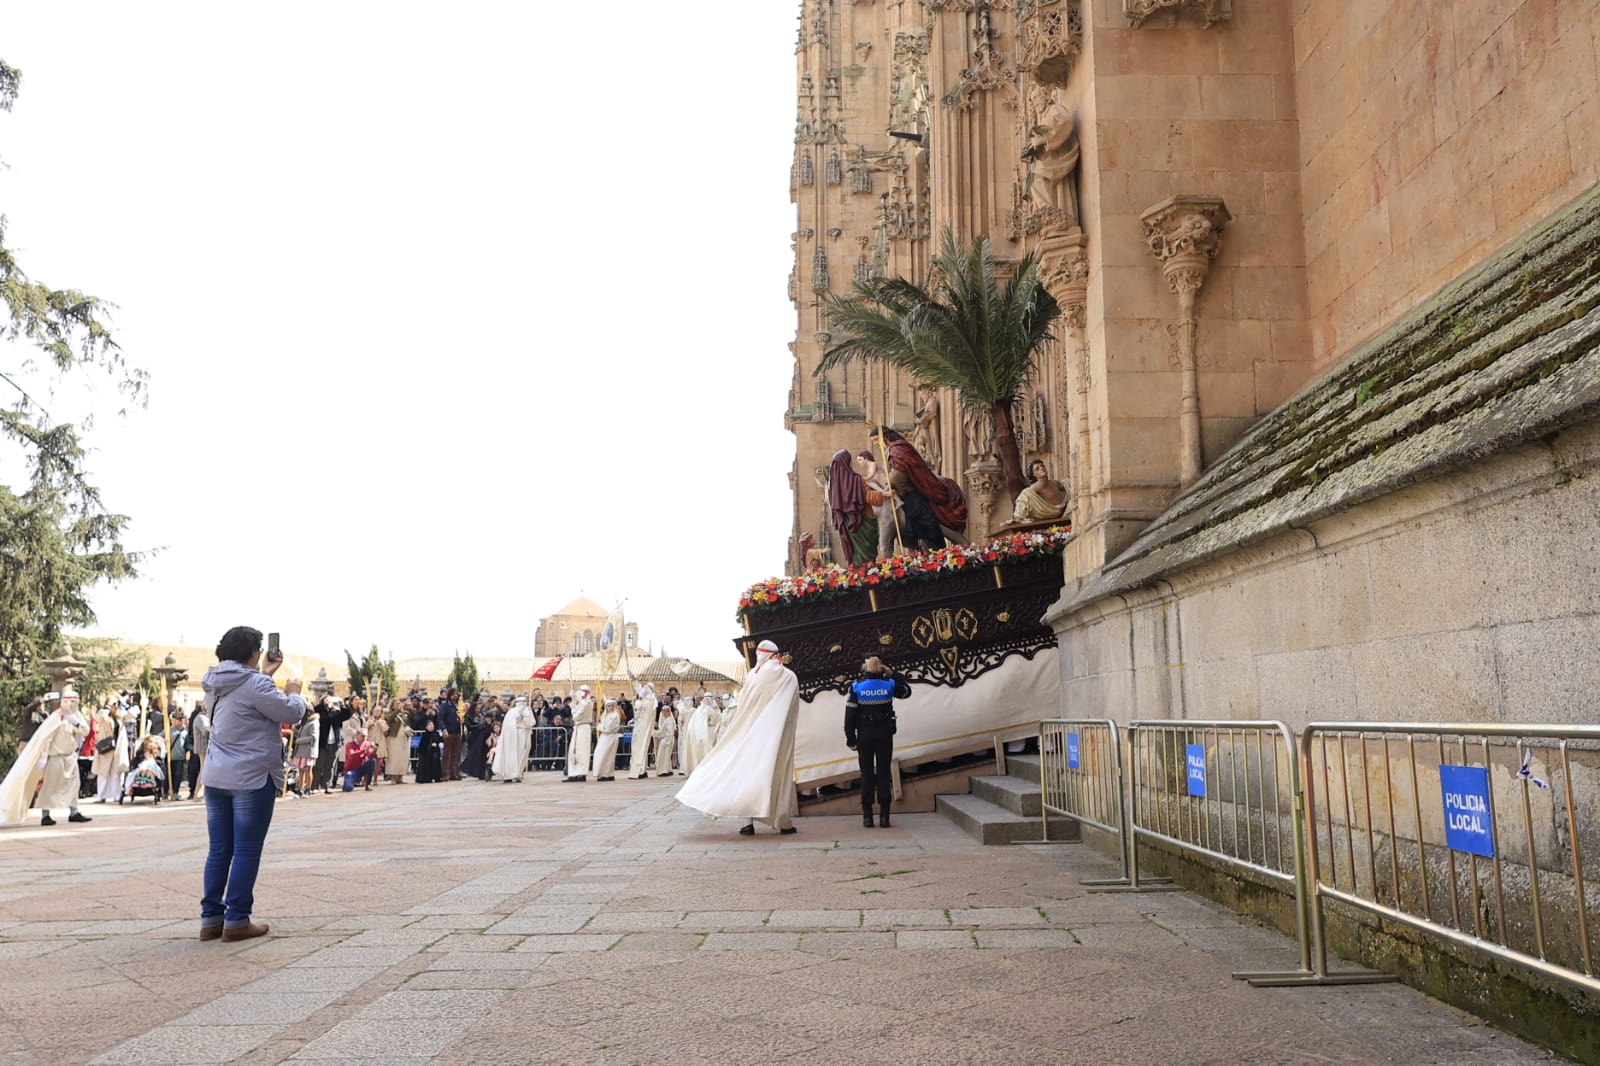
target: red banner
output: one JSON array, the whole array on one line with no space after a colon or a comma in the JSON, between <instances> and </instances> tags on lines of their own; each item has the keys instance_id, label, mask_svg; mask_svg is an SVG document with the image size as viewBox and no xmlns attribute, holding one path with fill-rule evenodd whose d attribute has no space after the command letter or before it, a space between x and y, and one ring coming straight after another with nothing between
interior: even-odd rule
<instances>
[{"instance_id":1,"label":"red banner","mask_svg":"<svg viewBox=\"0 0 1600 1066\"><path fill-rule=\"evenodd\" d=\"M557 658L550 660L533 672L532 679L548 680L552 679L555 671L562 659L559 655Z\"/></svg>"}]
</instances>

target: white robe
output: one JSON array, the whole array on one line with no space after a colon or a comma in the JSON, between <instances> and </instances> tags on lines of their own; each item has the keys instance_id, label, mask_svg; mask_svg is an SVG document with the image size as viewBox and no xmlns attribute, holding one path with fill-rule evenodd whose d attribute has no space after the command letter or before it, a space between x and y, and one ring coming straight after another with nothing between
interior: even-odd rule
<instances>
[{"instance_id":1,"label":"white robe","mask_svg":"<svg viewBox=\"0 0 1600 1066\"><path fill-rule=\"evenodd\" d=\"M673 773L672 763L677 730L677 720L670 714L664 714L659 719L654 734L656 744L655 771L658 776Z\"/></svg>"},{"instance_id":2,"label":"white robe","mask_svg":"<svg viewBox=\"0 0 1600 1066\"><path fill-rule=\"evenodd\" d=\"M517 702L502 720L502 731L498 739L491 765L494 775L505 781L521 780L526 771L535 719L531 710L525 703Z\"/></svg>"},{"instance_id":3,"label":"white robe","mask_svg":"<svg viewBox=\"0 0 1600 1066\"><path fill-rule=\"evenodd\" d=\"M691 773L710 753L716 742L721 720L720 712L716 711L709 701L703 701L691 713L683 731L682 750L683 771L686 775Z\"/></svg>"},{"instance_id":4,"label":"white robe","mask_svg":"<svg viewBox=\"0 0 1600 1066\"><path fill-rule=\"evenodd\" d=\"M115 744L111 751L102 753L97 750L90 770L97 780L97 798L108 801L120 798L122 780L129 767L129 746L127 729L119 727L118 718L108 713L96 713L95 718L97 741L112 737Z\"/></svg>"},{"instance_id":5,"label":"white robe","mask_svg":"<svg viewBox=\"0 0 1600 1066\"><path fill-rule=\"evenodd\" d=\"M632 724L632 741L628 777L634 779L643 778L648 771L650 747L655 728L657 703L653 690L646 686L641 686L637 693Z\"/></svg>"},{"instance_id":6,"label":"white robe","mask_svg":"<svg viewBox=\"0 0 1600 1066\"><path fill-rule=\"evenodd\" d=\"M588 773L591 756L592 737L595 712L594 699L590 696L585 696L572 705L573 730L569 745L567 767L567 777L584 777Z\"/></svg>"},{"instance_id":7,"label":"white robe","mask_svg":"<svg viewBox=\"0 0 1600 1066\"><path fill-rule=\"evenodd\" d=\"M794 770L795 730L798 717L798 678L776 659L769 659L748 675L738 697L739 713L723 738L697 767L693 776L676 794L679 801L715 817L738 817L762 822L778 829L789 828L795 799Z\"/></svg>"},{"instance_id":8,"label":"white robe","mask_svg":"<svg viewBox=\"0 0 1600 1066\"><path fill-rule=\"evenodd\" d=\"M607 710L601 717L598 728L599 736L594 755L594 775L598 778L606 778L614 775L616 758L620 742L622 719L620 712L613 707Z\"/></svg>"},{"instance_id":9,"label":"white robe","mask_svg":"<svg viewBox=\"0 0 1600 1066\"><path fill-rule=\"evenodd\" d=\"M79 712L73 711L64 716L60 728L53 732L45 748L46 761L36 806L43 811L64 808L77 809L80 780L78 766L78 752L89 730L88 722Z\"/></svg>"}]
</instances>

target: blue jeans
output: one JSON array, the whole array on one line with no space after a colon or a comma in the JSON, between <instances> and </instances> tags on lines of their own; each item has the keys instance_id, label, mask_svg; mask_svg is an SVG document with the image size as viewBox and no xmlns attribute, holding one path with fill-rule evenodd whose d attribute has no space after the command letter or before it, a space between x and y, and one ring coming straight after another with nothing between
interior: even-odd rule
<instances>
[{"instance_id":1,"label":"blue jeans","mask_svg":"<svg viewBox=\"0 0 1600 1066\"><path fill-rule=\"evenodd\" d=\"M224 925L230 927L248 925L253 906L253 889L258 874L265 837L272 818L277 791L270 777L260 788L252 790L233 790L207 786L205 793L209 849L204 868L201 926Z\"/></svg>"},{"instance_id":2,"label":"blue jeans","mask_svg":"<svg viewBox=\"0 0 1600 1066\"><path fill-rule=\"evenodd\" d=\"M344 775L343 782L343 791L353 791L357 783L362 783L368 786L372 784L376 768L376 758L366 760L357 770L347 770Z\"/></svg>"}]
</instances>

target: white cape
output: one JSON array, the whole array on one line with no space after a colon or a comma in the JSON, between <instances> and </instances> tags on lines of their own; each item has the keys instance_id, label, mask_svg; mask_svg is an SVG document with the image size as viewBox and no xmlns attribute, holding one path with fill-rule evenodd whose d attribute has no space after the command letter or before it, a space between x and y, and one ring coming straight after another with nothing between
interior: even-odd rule
<instances>
[{"instance_id":1,"label":"white cape","mask_svg":"<svg viewBox=\"0 0 1600 1066\"><path fill-rule=\"evenodd\" d=\"M23 749L9 772L0 784L0 825L17 825L24 821L43 773L40 764L45 757L50 742L56 732L65 724L61 715L51 714L40 725Z\"/></svg>"},{"instance_id":2,"label":"white cape","mask_svg":"<svg viewBox=\"0 0 1600 1066\"><path fill-rule=\"evenodd\" d=\"M768 661L749 674L738 696L739 711L733 725L696 767L690 779L677 793L677 800L712 816L746 818L772 825L789 814L793 802L795 731L798 714L798 681L796 675L776 661Z\"/></svg>"}]
</instances>

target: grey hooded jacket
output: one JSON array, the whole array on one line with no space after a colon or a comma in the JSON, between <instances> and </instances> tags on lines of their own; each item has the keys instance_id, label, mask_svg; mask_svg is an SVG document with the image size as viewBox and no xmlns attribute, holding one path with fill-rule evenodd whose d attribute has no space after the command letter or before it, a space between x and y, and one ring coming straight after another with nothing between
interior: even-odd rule
<instances>
[{"instance_id":1,"label":"grey hooded jacket","mask_svg":"<svg viewBox=\"0 0 1600 1066\"><path fill-rule=\"evenodd\" d=\"M297 723L305 712L305 703L299 695L287 696L277 690L269 676L240 663L225 660L209 670L201 683L210 709L211 731L202 780L205 787L241 791L259 790L270 779L276 791L283 789L283 753L281 725Z\"/></svg>"}]
</instances>

